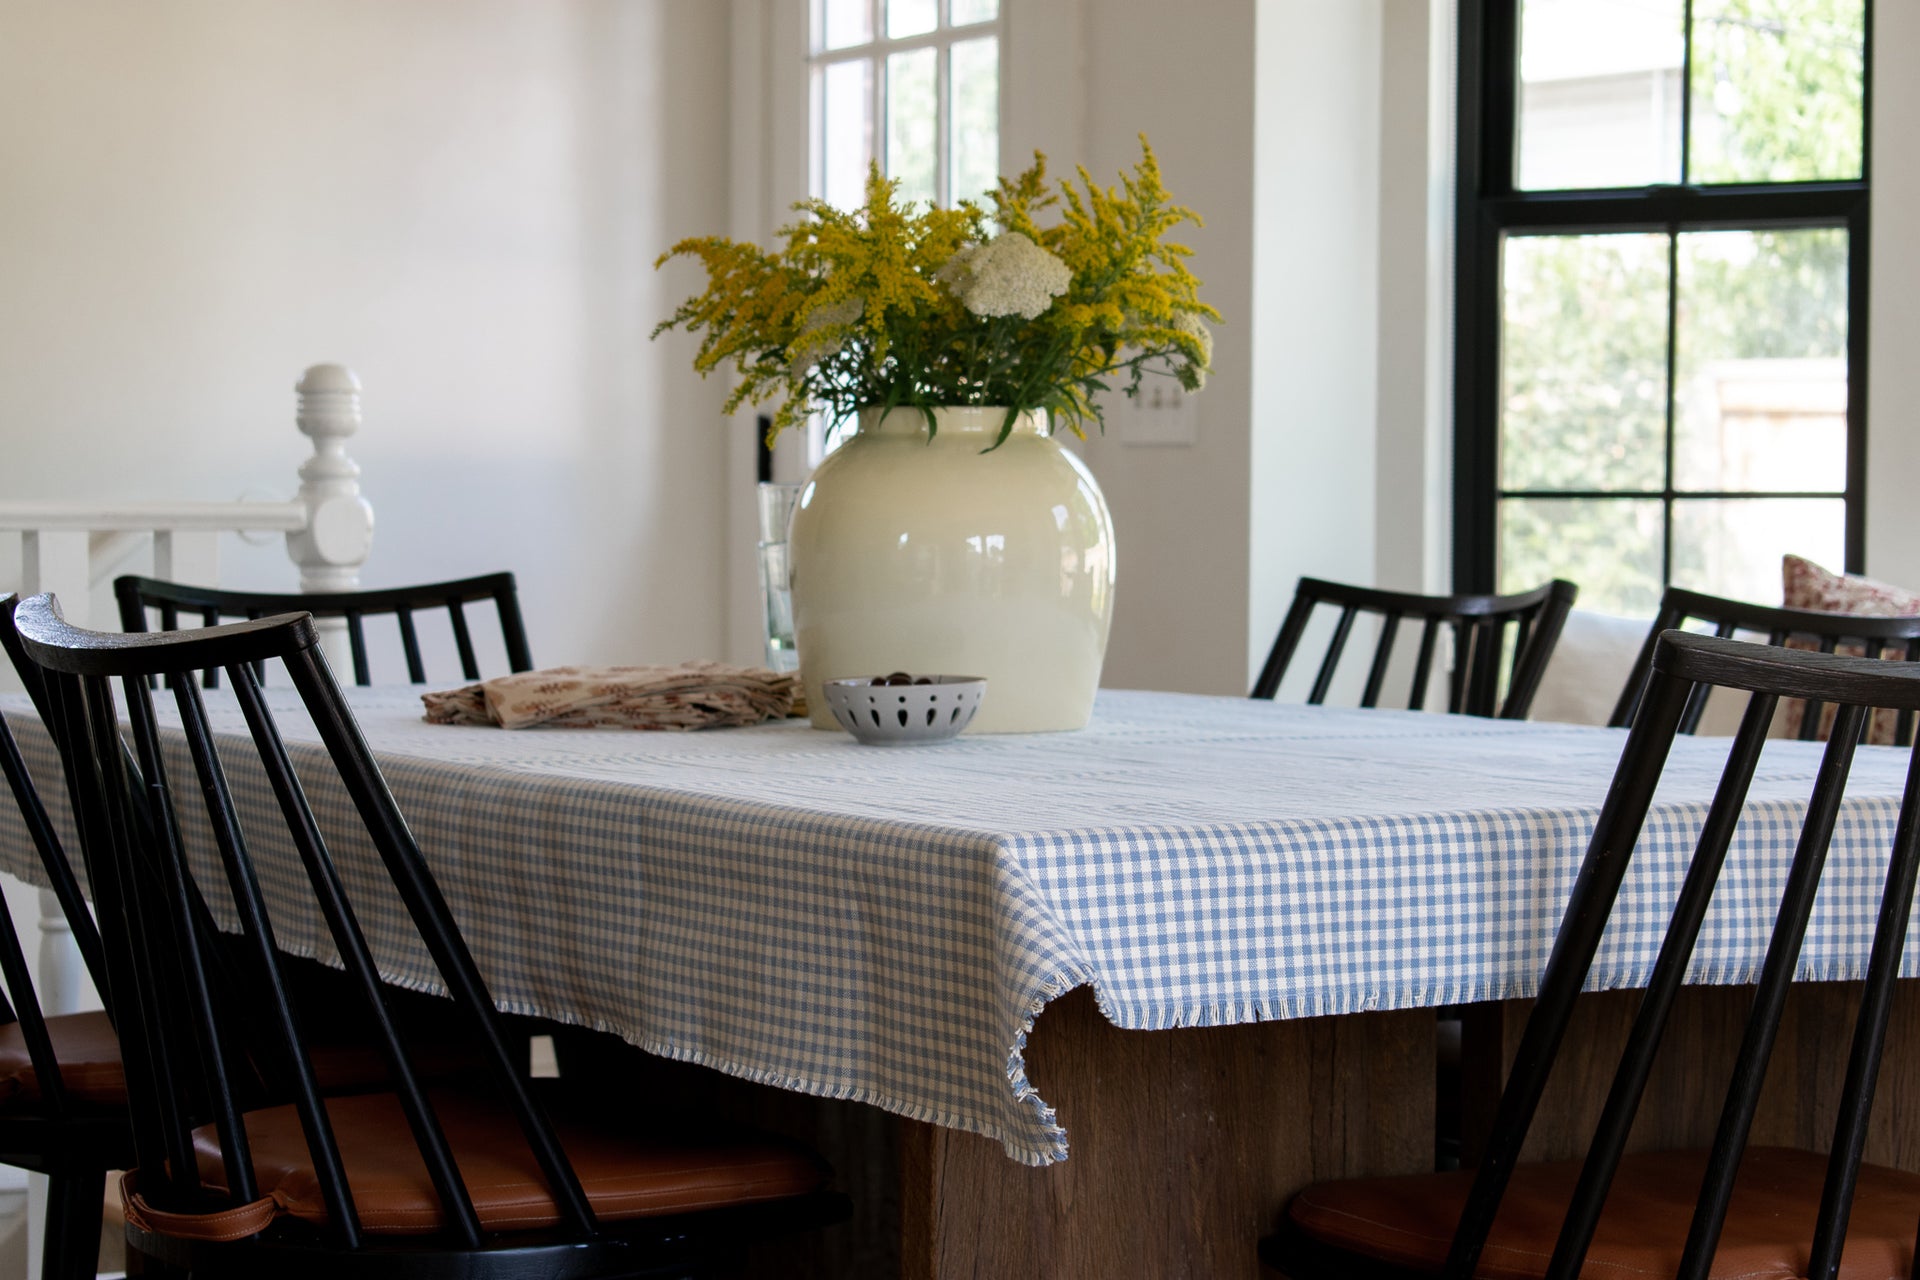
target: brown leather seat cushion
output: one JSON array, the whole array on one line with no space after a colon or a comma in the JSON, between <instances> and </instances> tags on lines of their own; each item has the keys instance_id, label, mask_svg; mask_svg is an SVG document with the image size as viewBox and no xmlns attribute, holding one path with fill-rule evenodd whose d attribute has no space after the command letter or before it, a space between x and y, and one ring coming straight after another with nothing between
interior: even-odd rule
<instances>
[{"instance_id":1,"label":"brown leather seat cushion","mask_svg":"<svg viewBox=\"0 0 1920 1280\"><path fill-rule=\"evenodd\" d=\"M73 1101L96 1105L125 1105L126 1083L114 1030L103 1011L49 1017L46 1021L62 1083ZM0 1026L0 1105L39 1101L41 1089L19 1023Z\"/></svg>"},{"instance_id":2,"label":"brown leather seat cushion","mask_svg":"<svg viewBox=\"0 0 1920 1280\"><path fill-rule=\"evenodd\" d=\"M1293 1222L1317 1240L1390 1263L1439 1272L1470 1186L1471 1172L1323 1183L1299 1193L1287 1210ZM1771 1280L1803 1276L1827 1162L1823 1155L1786 1148L1754 1148L1747 1153L1710 1275L1721 1280ZM1622 1280L1675 1275L1705 1167L1705 1151L1632 1154L1622 1160L1582 1275ZM1543 1275L1577 1178L1578 1162L1519 1166L1513 1177L1476 1275L1494 1280L1526 1280ZM1908 1280L1917 1219L1920 1215L1920 1175L1863 1164L1841 1267L1841 1280Z\"/></svg>"},{"instance_id":3,"label":"brown leather seat cushion","mask_svg":"<svg viewBox=\"0 0 1920 1280\"><path fill-rule=\"evenodd\" d=\"M772 1138L717 1140L634 1137L598 1124L556 1121L556 1130L598 1217L611 1221L716 1208L803 1195L824 1186L831 1172L810 1150ZM329 1099L327 1105L362 1224L370 1233L423 1234L441 1226L441 1208L396 1097L388 1093ZM556 1224L560 1217L511 1111L474 1095L436 1090L431 1096L483 1228L491 1230L528 1229ZM271 1197L287 1214L316 1223L326 1221L326 1211L295 1110L285 1106L247 1113L245 1122L261 1197ZM196 1150L203 1180L218 1189L225 1186L216 1136L210 1125L195 1132Z\"/></svg>"},{"instance_id":4,"label":"brown leather seat cushion","mask_svg":"<svg viewBox=\"0 0 1920 1280\"><path fill-rule=\"evenodd\" d=\"M126 1082L114 1029L103 1011L54 1016L46 1020L61 1078L71 1100L88 1105L125 1106ZM313 1044L309 1055L319 1089L331 1093L387 1087L390 1083L383 1055L371 1043L345 1042ZM19 1023L0 1025L0 1106L38 1102L41 1090ZM476 1070L471 1059L457 1048L436 1043L413 1055L415 1070L427 1079L447 1078Z\"/></svg>"}]
</instances>

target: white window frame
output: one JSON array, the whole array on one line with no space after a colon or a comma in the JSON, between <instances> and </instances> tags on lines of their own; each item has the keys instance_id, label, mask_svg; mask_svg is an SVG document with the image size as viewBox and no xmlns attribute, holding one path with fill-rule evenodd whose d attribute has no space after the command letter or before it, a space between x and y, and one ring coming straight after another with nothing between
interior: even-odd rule
<instances>
[{"instance_id":1,"label":"white window frame","mask_svg":"<svg viewBox=\"0 0 1920 1280\"><path fill-rule=\"evenodd\" d=\"M896 39L885 36L885 0L866 0L873 38L861 44L831 49L823 49L825 0L803 0L807 5L808 191L817 197L824 195L823 100L824 71L829 65L861 60L872 61L870 112L874 125L874 154L884 174L894 175L887 152L890 130L887 115L887 66L890 55L927 48L937 49L935 203L945 208L952 204L951 110L952 102L951 52L953 44L989 36L996 40L997 75L996 136L1001 160L995 172L1004 171L1008 89L1007 9L1011 0L999 0L994 19L955 27L950 22L952 0L937 0L937 24L933 31Z\"/></svg>"},{"instance_id":2,"label":"white window frame","mask_svg":"<svg viewBox=\"0 0 1920 1280\"><path fill-rule=\"evenodd\" d=\"M1007 65L1007 9L1011 0L998 0L994 19L957 26L951 23L952 0L937 0L935 29L910 36L892 39L885 34L886 0L865 0L872 38L859 44L824 49L826 0L798 0L806 6L806 142L808 195L825 198L825 72L830 66L862 61L871 63L869 117L873 123L872 157L888 177L896 176L887 154L891 133L887 110L887 69L891 55L924 49L936 49L936 93L934 203L945 208L953 204L952 106L953 90L951 61L953 45L991 36L996 44L996 174L1004 171L1008 86ZM816 416L804 425L805 468L815 467L838 440L828 441L824 424Z\"/></svg>"}]
</instances>

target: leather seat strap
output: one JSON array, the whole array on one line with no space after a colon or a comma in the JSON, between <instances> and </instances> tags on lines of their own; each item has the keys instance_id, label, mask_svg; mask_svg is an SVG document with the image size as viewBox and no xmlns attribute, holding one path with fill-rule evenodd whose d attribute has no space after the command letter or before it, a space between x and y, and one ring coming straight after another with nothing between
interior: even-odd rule
<instances>
[{"instance_id":1,"label":"leather seat strap","mask_svg":"<svg viewBox=\"0 0 1920 1280\"><path fill-rule=\"evenodd\" d=\"M138 1191L138 1170L123 1173L120 1186L126 1221L137 1229L161 1236L194 1241L223 1242L241 1239L258 1233L270 1225L281 1209L271 1195L227 1210L197 1214L159 1210L147 1203Z\"/></svg>"}]
</instances>

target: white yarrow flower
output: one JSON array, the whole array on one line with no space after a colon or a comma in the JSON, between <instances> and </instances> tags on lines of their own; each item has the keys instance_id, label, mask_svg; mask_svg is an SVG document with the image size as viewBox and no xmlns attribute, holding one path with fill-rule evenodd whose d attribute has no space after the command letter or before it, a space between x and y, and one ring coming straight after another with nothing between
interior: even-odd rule
<instances>
[{"instance_id":1,"label":"white yarrow flower","mask_svg":"<svg viewBox=\"0 0 1920 1280\"><path fill-rule=\"evenodd\" d=\"M1063 261L1020 232L1006 232L986 243L960 250L936 274L936 278L949 285L968 312L981 317L1018 316L1027 320L1038 316L1050 306L1053 299L1067 292L1072 273Z\"/></svg>"},{"instance_id":2,"label":"white yarrow flower","mask_svg":"<svg viewBox=\"0 0 1920 1280\"><path fill-rule=\"evenodd\" d=\"M1202 351L1201 367L1210 366L1213 352L1214 340L1211 331L1196 313L1182 310L1175 313L1172 327L1197 339Z\"/></svg>"},{"instance_id":3,"label":"white yarrow flower","mask_svg":"<svg viewBox=\"0 0 1920 1280\"><path fill-rule=\"evenodd\" d=\"M1206 371L1213 366L1213 330L1207 326L1205 321L1190 311L1174 311L1173 316L1173 327L1200 343L1200 359L1196 361L1180 361L1186 368L1174 370L1181 375L1181 384L1197 391L1206 386ZM1192 374L1192 382L1188 382L1188 374Z\"/></svg>"}]
</instances>

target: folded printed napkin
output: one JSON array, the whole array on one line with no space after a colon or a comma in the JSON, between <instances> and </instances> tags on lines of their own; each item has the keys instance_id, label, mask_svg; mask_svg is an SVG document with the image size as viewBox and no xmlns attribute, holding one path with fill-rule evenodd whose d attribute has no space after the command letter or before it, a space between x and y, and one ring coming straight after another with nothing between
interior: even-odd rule
<instances>
[{"instance_id":1,"label":"folded printed napkin","mask_svg":"<svg viewBox=\"0 0 1920 1280\"><path fill-rule=\"evenodd\" d=\"M421 694L428 723L490 725L512 729L539 726L679 730L754 724L787 716L794 705L796 678L763 669L738 667L712 662L689 662L671 666L568 666L518 673L455 689Z\"/></svg>"}]
</instances>

